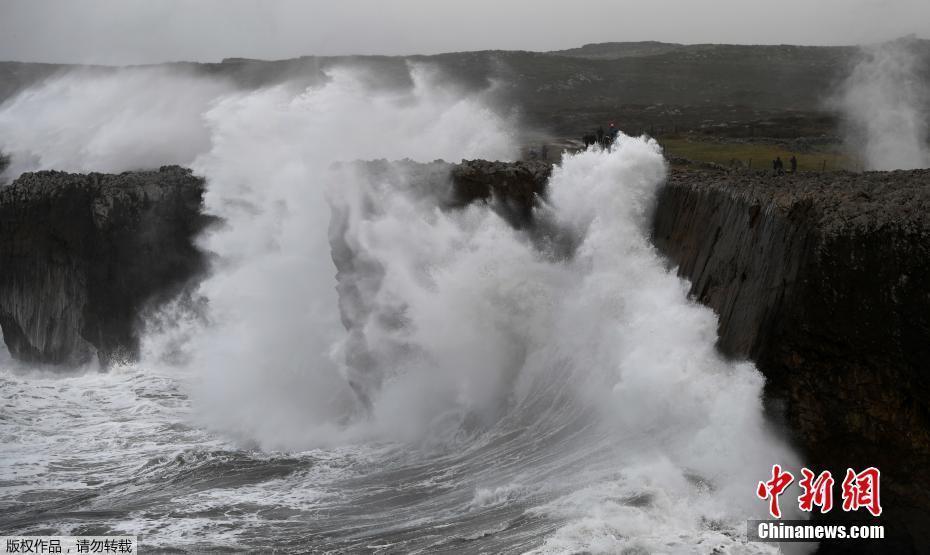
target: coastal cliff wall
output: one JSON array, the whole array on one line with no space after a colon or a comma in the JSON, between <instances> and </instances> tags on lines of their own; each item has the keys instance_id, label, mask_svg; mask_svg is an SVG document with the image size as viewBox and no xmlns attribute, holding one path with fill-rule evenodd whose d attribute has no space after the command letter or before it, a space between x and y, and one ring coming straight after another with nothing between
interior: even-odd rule
<instances>
[{"instance_id":1,"label":"coastal cliff wall","mask_svg":"<svg viewBox=\"0 0 930 555\"><path fill-rule=\"evenodd\" d=\"M801 174L774 178L748 173L674 170L657 198L653 234L655 245L690 283L692 296L719 314L719 348L726 356L752 359L766 378L766 406L783 421L811 469L830 469L840 481L847 468L879 467L882 471L883 521L896 526L897 543L885 543L906 552L930 542L930 376L930 170L857 174ZM202 213L203 180L176 166L155 171L81 175L58 172L27 173L0 191L0 327L11 354L19 360L74 365L97 355L103 363L137 353L139 318L145 307L173 297L207 268L206 256L195 247L194 238L210 221ZM435 197L438 206L450 211L474 202L486 202L516 228L529 227L530 237L555 233L533 217L538 199L544 196L551 165L540 162L503 163L480 161L429 164L372 162L357 166L373 180ZM361 333L366 316L366 294L358 285L376 289L379 273L356 253L343 213L334 205L330 236L343 322L350 335ZM361 356L346 362L364 382L368 360Z\"/></svg>"},{"instance_id":2,"label":"coastal cliff wall","mask_svg":"<svg viewBox=\"0 0 930 555\"><path fill-rule=\"evenodd\" d=\"M164 167L157 171L133 172L118 174L74 174L51 171L24 174L8 187L0 188L0 327L9 352L18 360L54 364L80 364L96 354L104 365L114 358L133 358L138 352L137 318L147 303L166 300L206 267L206 259L192 241L208 220L201 213L203 180L181 167Z\"/></svg>"},{"instance_id":3,"label":"coastal cliff wall","mask_svg":"<svg viewBox=\"0 0 930 555\"><path fill-rule=\"evenodd\" d=\"M20 361L75 366L96 356L105 365L114 359L133 359L138 353L140 316L146 308L171 299L207 269L207 257L193 245L196 236L211 220L201 212L205 181L184 168L168 166L156 171L127 172L120 174L74 174L52 171L23 174L9 186L0 188L0 328L11 355ZM397 181L396 186L412 187L419 196L433 195L442 209L456 209L473 202L486 201L517 228L528 223L538 195L542 194L552 166L541 162L502 163L477 160L451 164L439 161L429 164L379 161L359 164L357 168L374 178ZM331 239L343 319L351 332L359 294L351 287L354 260L338 207L334 207Z\"/></svg>"},{"instance_id":4,"label":"coastal cliff wall","mask_svg":"<svg viewBox=\"0 0 930 555\"><path fill-rule=\"evenodd\" d=\"M927 531L918 531L930 514L930 323L930 170L908 172L789 175L775 178L745 173L675 171L660 193L654 220L654 243L692 284L691 295L719 315L719 349L728 356L752 359L767 379L766 396L770 407L784 418L811 468L831 469L840 482L848 466L860 470L873 465L881 470L887 517L911 545L926 545Z\"/></svg>"}]
</instances>

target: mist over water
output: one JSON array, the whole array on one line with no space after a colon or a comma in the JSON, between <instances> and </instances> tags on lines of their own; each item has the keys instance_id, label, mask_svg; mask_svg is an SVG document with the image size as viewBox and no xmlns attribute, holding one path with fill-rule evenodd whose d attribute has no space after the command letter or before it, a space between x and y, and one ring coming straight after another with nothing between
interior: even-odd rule
<instances>
[{"instance_id":1,"label":"mist over water","mask_svg":"<svg viewBox=\"0 0 930 555\"><path fill-rule=\"evenodd\" d=\"M427 549L558 552L691 551L738 546L747 552L773 552L771 546L741 543L746 519L765 515L765 505L754 497L755 485L775 463L796 467L796 455L769 429L761 410L762 377L751 364L724 361L715 351L716 317L687 298L688 285L669 271L649 241L650 214L667 169L660 148L650 139L621 136L612 147L565 155L550 179L548 198L535 215L571 239L569 253L512 227L486 204L442 211L438 200L449 187L448 177L414 175L402 164L380 173L349 162L360 159L515 158L515 120L488 107L495 89L468 95L447 87L429 68L412 66L410 91L380 90L356 70L335 70L325 85L307 89L287 84L247 92L185 76L133 74L89 80L89 90L139 91L148 97L137 101L114 93L109 106L65 75L0 107L2 129L19 129L29 117L41 124L13 154L16 168L118 169L184 161L207 180L206 211L225 220L201 238L201 246L216 256L211 274L198 289L208 308L195 318L179 304L163 309L159 331L146 337L145 358L136 366L100 375L43 382L21 374L3 376L14 387L73 400L84 383L126 398L145 395L145 409L136 414L126 465L104 460L84 472L111 485L93 506L123 512L118 527L160 545L267 547L275 538L294 537L293 547ZM70 424L64 419L5 422L7 437L83 433L107 422L106 404ZM76 148L72 143L105 144L118 136L116 150ZM70 141L41 141L56 128L70 135ZM179 87L188 95L184 110L172 103ZM160 528L158 515L171 511L175 525ZM158 120L165 133L150 134L145 120ZM111 409L125 420L131 401ZM118 487L132 482L132 504ZM52 448L48 458L67 456Z\"/></svg>"},{"instance_id":2,"label":"mist over water","mask_svg":"<svg viewBox=\"0 0 930 555\"><path fill-rule=\"evenodd\" d=\"M192 348L196 366L208 370L210 400L233 409L227 417L237 420L237 428L263 445L294 448L326 440L327 430L358 412L349 384L351 369L346 367L345 342L336 293L333 262L329 241L330 204L358 202L359 184L353 175L331 168L334 162L379 158L431 160L439 158L510 158L515 154L512 123L492 113L476 98L463 98L441 86L427 69L413 67L413 90L395 93L371 91L362 75L350 70L334 72L328 85L303 91L281 86L224 99L205 115L214 138L213 148L194 162L195 171L208 177L207 210L229 223L205 238L204 247L220 256L222 268L203 284L202 293L210 300L212 323ZM436 264L429 247L445 248L443 233L424 222L415 230L405 222L362 223L381 228L371 231L371 241L385 245L385 264L396 266L424 251L421 264ZM387 196L375 200L386 203L387 218L401 219L420 214L402 204L408 200Z\"/></svg>"},{"instance_id":3,"label":"mist over water","mask_svg":"<svg viewBox=\"0 0 930 555\"><path fill-rule=\"evenodd\" d=\"M127 68L105 73L75 70L52 78L9 99L0 105L0 151L12 157L3 177L13 179L23 172L39 170L118 172L139 169L149 169L168 164L189 164L197 154L209 148L210 138L201 116L217 97L233 89L224 81L175 70L156 68Z\"/></svg>"},{"instance_id":4,"label":"mist over water","mask_svg":"<svg viewBox=\"0 0 930 555\"><path fill-rule=\"evenodd\" d=\"M920 60L914 50L913 42L905 39L863 47L858 61L842 84L832 102L839 108L846 121L846 140L862 160L867 170L913 169L930 167L930 130L928 124L930 101L926 75L920 73Z\"/></svg>"}]
</instances>

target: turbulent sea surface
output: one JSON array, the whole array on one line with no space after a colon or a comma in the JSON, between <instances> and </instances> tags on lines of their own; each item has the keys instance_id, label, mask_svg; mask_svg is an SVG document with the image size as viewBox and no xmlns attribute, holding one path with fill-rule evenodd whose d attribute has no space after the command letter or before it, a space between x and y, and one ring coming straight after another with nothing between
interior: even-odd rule
<instances>
[{"instance_id":1,"label":"turbulent sea surface","mask_svg":"<svg viewBox=\"0 0 930 555\"><path fill-rule=\"evenodd\" d=\"M145 547L179 548L195 552L222 547L247 550L286 549L385 550L390 551L484 549L491 551L534 548L557 528L557 520L533 511L569 485L542 489L539 483L580 463L581 454L558 457L560 448L574 446L580 430L560 429L545 433L492 433L451 450L414 452L402 445L374 444L288 453L241 448L191 425L190 403L178 377L125 368L105 374L90 373L64 378L4 373L3 436L6 461L3 467L2 528L3 534L139 534ZM542 449L533 445L548 437L561 447ZM649 502L642 498L628 500L634 505Z\"/></svg>"},{"instance_id":2,"label":"turbulent sea surface","mask_svg":"<svg viewBox=\"0 0 930 555\"><path fill-rule=\"evenodd\" d=\"M123 367L106 374L91 372L66 378L4 373L2 380L4 395L2 428L5 462L2 468L2 530L4 534L139 534L147 548L156 546L197 551L218 547L263 550L273 547L285 549L407 550L415 548L456 549L483 538L489 549L527 548L554 526L544 518L524 514L531 489L517 485L492 487L495 467L523 457L506 438L489 438L458 453L434 453L424 459L397 445L370 445L286 453L241 448L191 425L191 408L179 377Z\"/></svg>"},{"instance_id":3,"label":"turbulent sea surface","mask_svg":"<svg viewBox=\"0 0 930 555\"><path fill-rule=\"evenodd\" d=\"M202 77L139 68L103 75L64 74L0 106L0 149L13 155L10 173L40 168L117 171L163 163L187 164L207 179L206 210L226 221L200 239L216 263L196 293L198 312L178 302L149 317L142 361L108 370L24 368L0 358L0 534L137 534L145 551L360 552L741 553L774 552L773 546L745 542L746 520L766 514L754 491L774 463L794 466L797 457L769 430L761 409L762 378L751 364L724 361L714 350L716 317L687 298L688 286L669 271L648 240L650 211L667 169L656 142L622 135L611 148L566 155L550 180L548 197L535 216L551 233L549 237L513 229L486 204L445 212L421 186L409 186L402 171L387 180L332 163L360 159L513 158L515 115L492 107L496 83L480 93L451 90L427 68L411 67L410 89L397 90L355 70L334 71L326 84L308 88L293 83L248 92Z\"/></svg>"}]
</instances>

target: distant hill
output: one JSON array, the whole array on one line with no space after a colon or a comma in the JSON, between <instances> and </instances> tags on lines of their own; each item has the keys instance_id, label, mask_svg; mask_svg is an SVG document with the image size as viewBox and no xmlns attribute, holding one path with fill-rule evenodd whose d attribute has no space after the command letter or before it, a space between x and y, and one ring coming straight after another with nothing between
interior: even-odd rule
<instances>
[{"instance_id":1,"label":"distant hill","mask_svg":"<svg viewBox=\"0 0 930 555\"><path fill-rule=\"evenodd\" d=\"M62 71L66 71L73 66L53 64L10 62L0 62L0 102L6 99L32 84Z\"/></svg>"},{"instance_id":2,"label":"distant hill","mask_svg":"<svg viewBox=\"0 0 930 555\"><path fill-rule=\"evenodd\" d=\"M645 41L641 42L616 42L587 44L579 48L548 52L548 54L570 57L593 59L614 59L647 56L662 54L685 48L685 45L674 43L667 43L652 41Z\"/></svg>"},{"instance_id":3,"label":"distant hill","mask_svg":"<svg viewBox=\"0 0 930 555\"><path fill-rule=\"evenodd\" d=\"M571 136L609 120L619 120L624 126L645 129L654 126L685 128L763 120L780 116L824 112L824 100L856 59L857 47L824 47L777 45L686 45L656 42L618 42L585 45L579 48L552 52L502 51L461 52L427 56L378 56L306 57L274 61L230 58L218 63L178 63L165 66L228 77L246 89L295 78L311 83L323 81L327 68L346 64L367 68L376 84L392 87L410 86L407 63L418 62L435 66L450 81L472 90L486 87L493 81L505 84L497 89L500 106L520 110L526 123L548 132ZM0 101L40 79L63 70L69 66L0 62ZM924 77L930 82L930 41L914 39L914 46L923 58Z\"/></svg>"}]
</instances>

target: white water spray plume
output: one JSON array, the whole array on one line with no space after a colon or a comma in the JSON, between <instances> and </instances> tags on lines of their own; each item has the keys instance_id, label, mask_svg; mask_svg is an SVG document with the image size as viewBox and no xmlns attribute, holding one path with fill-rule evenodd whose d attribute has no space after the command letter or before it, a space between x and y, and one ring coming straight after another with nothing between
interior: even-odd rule
<instances>
[{"instance_id":1,"label":"white water spray plume","mask_svg":"<svg viewBox=\"0 0 930 555\"><path fill-rule=\"evenodd\" d=\"M259 493L236 487L179 499L204 513L233 499L319 512L307 521L322 525L330 510L342 527L356 523L386 533L449 523L480 538L505 537L493 549L539 552L690 552L694 547L774 554L773 546L743 543L747 518L764 516L765 508L752 494L774 462L796 467L798 458L768 426L761 407L763 379L751 363L726 361L715 351L716 316L687 298L688 284L671 273L648 239L651 210L668 171L658 143L621 135L614 145L562 156L537 214L571 239L570 255L546 248L527 231L515 229L485 203L450 211L436 201L450 186L448 175L414 176L410 165L386 163L383 173L346 161L376 159L515 158L515 119L490 108L495 89L467 95L444 86L428 68L413 66L409 91L380 91L353 69L333 69L326 84L307 88L286 84L246 92L209 79L136 70L104 76L67 75L51 80L0 107L0 136L17 172L27 169L119 170L169 162L187 163L207 179L206 211L224 221L200 238L200 245L215 256L212 271L198 289L208 308L202 321L164 310L161 321L178 317L178 326L146 338L143 362L105 378L137 388L166 388L185 403L186 425L217 432L228 452L245 447L314 461ZM139 514L120 528L176 541L217 531L194 518L185 529L159 528L158 520ZM199 445L207 461L224 461L214 437L185 432L184 441ZM166 430L162 411L138 415L154 437ZM167 348L184 350L182 369L168 369L161 356ZM174 462L134 460L169 473ZM125 456L153 457L142 447Z\"/></svg>"},{"instance_id":2,"label":"white water spray plume","mask_svg":"<svg viewBox=\"0 0 930 555\"><path fill-rule=\"evenodd\" d=\"M930 102L925 75L921 74L918 57L913 50L913 41L902 39L862 48L858 61L842 84L833 102L840 110L846 122L846 141L861 159L866 169L879 170L914 169L930 167L930 130L928 123Z\"/></svg>"}]
</instances>

